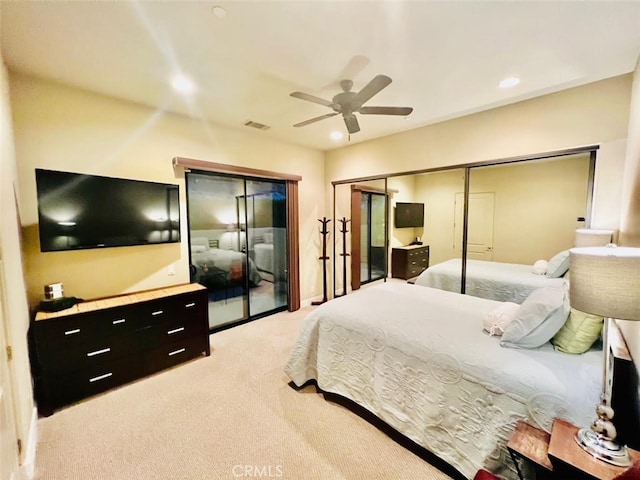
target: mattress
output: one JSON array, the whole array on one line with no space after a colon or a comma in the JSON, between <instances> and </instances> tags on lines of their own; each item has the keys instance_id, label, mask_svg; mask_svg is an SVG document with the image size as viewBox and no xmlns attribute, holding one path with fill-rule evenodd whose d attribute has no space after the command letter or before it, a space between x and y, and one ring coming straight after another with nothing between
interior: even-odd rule
<instances>
[{"instance_id":1,"label":"mattress","mask_svg":"<svg viewBox=\"0 0 640 480\"><path fill-rule=\"evenodd\" d=\"M500 301L508 301L521 304L533 290L544 286L565 284L567 280L560 278L550 278L532 273L532 265L527 265L467 259L465 293L473 296ZM451 259L444 262L431 266L420 274L416 280L416 285L426 286L459 293L461 288L461 259Z\"/></svg>"},{"instance_id":2,"label":"mattress","mask_svg":"<svg viewBox=\"0 0 640 480\"><path fill-rule=\"evenodd\" d=\"M518 420L523 420L549 432L555 416L581 426L588 426L593 418L601 387L602 350L591 350L581 356L559 353L548 343L537 349L529 350L502 348L498 339L482 332L483 317L500 302L436 289L397 283L384 283L322 304L306 316L284 370L298 387L310 380L316 380L320 389L346 397L367 409L389 425L447 462L469 479L482 467L515 480L517 476L506 449L506 443Z\"/></svg>"}]
</instances>

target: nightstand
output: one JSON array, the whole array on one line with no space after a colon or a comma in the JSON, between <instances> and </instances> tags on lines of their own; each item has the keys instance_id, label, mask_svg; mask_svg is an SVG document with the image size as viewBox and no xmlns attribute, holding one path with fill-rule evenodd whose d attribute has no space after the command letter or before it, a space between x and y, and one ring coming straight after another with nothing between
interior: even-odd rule
<instances>
[{"instance_id":1,"label":"nightstand","mask_svg":"<svg viewBox=\"0 0 640 480\"><path fill-rule=\"evenodd\" d=\"M597 460L583 450L577 443L574 437L579 428L561 419L555 419L548 450L548 454L558 478L569 478L579 480L611 480L625 471L627 468L614 466L601 461ZM630 449L630 455L633 461L640 461L640 452Z\"/></svg>"},{"instance_id":2,"label":"nightstand","mask_svg":"<svg viewBox=\"0 0 640 480\"><path fill-rule=\"evenodd\" d=\"M523 421L519 421L514 432L511 436L507 444L507 448L513 461L520 480L525 480L521 462L527 461L534 467L537 480L552 478L552 473L553 467L547 455L550 439L550 435L544 431L534 427Z\"/></svg>"}]
</instances>

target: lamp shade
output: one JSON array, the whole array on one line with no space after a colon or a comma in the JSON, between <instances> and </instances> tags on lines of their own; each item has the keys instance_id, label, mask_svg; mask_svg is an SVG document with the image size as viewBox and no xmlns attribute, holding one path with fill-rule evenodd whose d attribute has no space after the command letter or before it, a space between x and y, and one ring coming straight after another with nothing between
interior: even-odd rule
<instances>
[{"instance_id":1,"label":"lamp shade","mask_svg":"<svg viewBox=\"0 0 640 480\"><path fill-rule=\"evenodd\" d=\"M570 250L570 299L571 307L584 312L611 318L640 321L640 248L611 246L613 247L586 247L574 248Z\"/></svg>"},{"instance_id":2,"label":"lamp shade","mask_svg":"<svg viewBox=\"0 0 640 480\"><path fill-rule=\"evenodd\" d=\"M605 246L614 241L614 234L617 233L613 230L580 228L575 231L574 247L584 247Z\"/></svg>"}]
</instances>

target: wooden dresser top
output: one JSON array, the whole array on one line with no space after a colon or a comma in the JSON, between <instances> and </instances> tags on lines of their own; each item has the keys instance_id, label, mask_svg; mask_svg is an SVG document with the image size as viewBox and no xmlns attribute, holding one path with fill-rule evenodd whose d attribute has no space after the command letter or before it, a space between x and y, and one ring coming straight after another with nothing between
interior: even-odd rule
<instances>
[{"instance_id":1,"label":"wooden dresser top","mask_svg":"<svg viewBox=\"0 0 640 480\"><path fill-rule=\"evenodd\" d=\"M94 311L158 299L174 295L193 292L206 289L207 288L197 283L184 284L124 294L115 296L81 302L69 308L56 312L50 312L38 311L35 317L35 321L45 320Z\"/></svg>"}]
</instances>

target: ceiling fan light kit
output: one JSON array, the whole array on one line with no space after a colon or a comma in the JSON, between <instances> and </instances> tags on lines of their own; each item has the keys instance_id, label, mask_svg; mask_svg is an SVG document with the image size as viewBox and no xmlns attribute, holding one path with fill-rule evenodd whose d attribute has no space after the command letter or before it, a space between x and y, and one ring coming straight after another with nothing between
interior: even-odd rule
<instances>
[{"instance_id":1,"label":"ceiling fan light kit","mask_svg":"<svg viewBox=\"0 0 640 480\"><path fill-rule=\"evenodd\" d=\"M364 106L364 104L393 81L390 77L383 75L377 75L358 92L351 92L353 85L352 80L342 80L340 84L342 91L334 96L331 101L301 92L292 92L290 96L332 108L333 112L309 119L294 125L294 127L301 127L341 114L343 118L349 134L360 132L360 127L355 113L379 115L393 115L408 116L414 109L410 107Z\"/></svg>"}]
</instances>

